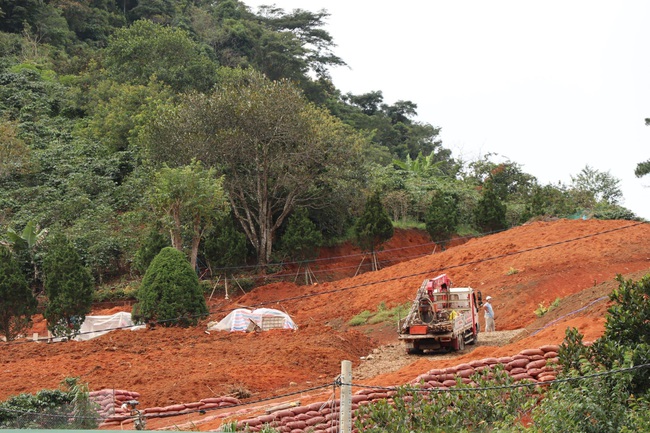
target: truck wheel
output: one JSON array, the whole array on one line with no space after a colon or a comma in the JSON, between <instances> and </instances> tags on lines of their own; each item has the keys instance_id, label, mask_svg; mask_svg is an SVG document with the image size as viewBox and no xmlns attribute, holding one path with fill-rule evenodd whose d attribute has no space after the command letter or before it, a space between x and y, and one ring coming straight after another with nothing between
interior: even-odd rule
<instances>
[{"instance_id":1,"label":"truck wheel","mask_svg":"<svg viewBox=\"0 0 650 433\"><path fill-rule=\"evenodd\" d=\"M464 350L465 346L465 342L464 337L463 335L460 335L456 338L454 346L457 351L461 351Z\"/></svg>"},{"instance_id":2,"label":"truck wheel","mask_svg":"<svg viewBox=\"0 0 650 433\"><path fill-rule=\"evenodd\" d=\"M423 350L418 348L410 348L405 352L410 355L419 355L423 354Z\"/></svg>"}]
</instances>

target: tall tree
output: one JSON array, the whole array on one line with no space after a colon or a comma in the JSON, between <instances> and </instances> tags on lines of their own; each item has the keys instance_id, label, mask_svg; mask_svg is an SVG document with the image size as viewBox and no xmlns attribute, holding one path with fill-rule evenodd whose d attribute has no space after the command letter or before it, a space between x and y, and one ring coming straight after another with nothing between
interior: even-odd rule
<instances>
[{"instance_id":1,"label":"tall tree","mask_svg":"<svg viewBox=\"0 0 650 433\"><path fill-rule=\"evenodd\" d=\"M604 202L611 205L619 204L623 196L620 186L620 179L615 178L608 172L604 172L594 169L587 165L577 176L571 176L572 186L576 191L588 194L597 202Z\"/></svg>"},{"instance_id":2,"label":"tall tree","mask_svg":"<svg viewBox=\"0 0 650 433\"><path fill-rule=\"evenodd\" d=\"M650 159L639 163L638 164L635 170L635 175L638 177L642 177L650 173ZM646 118L645 121L646 126L650 125L650 118Z\"/></svg>"},{"instance_id":3,"label":"tall tree","mask_svg":"<svg viewBox=\"0 0 650 433\"><path fill-rule=\"evenodd\" d=\"M31 322L32 315L36 313L37 302L17 262L7 248L0 246L0 331L5 337L7 341L11 341L28 327Z\"/></svg>"},{"instance_id":4,"label":"tall tree","mask_svg":"<svg viewBox=\"0 0 650 433\"><path fill-rule=\"evenodd\" d=\"M482 230L488 232L500 230L506 228L506 206L499 197L494 184L489 178L484 184L481 195L475 213L476 225Z\"/></svg>"},{"instance_id":5,"label":"tall tree","mask_svg":"<svg viewBox=\"0 0 650 433\"><path fill-rule=\"evenodd\" d=\"M134 22L130 27L119 29L110 37L108 45L104 53L104 65L109 76L119 82L146 85L153 76L179 92L191 90L207 91L214 85L217 66L202 50L199 44L192 39L189 34L181 29L168 27L144 20Z\"/></svg>"},{"instance_id":6,"label":"tall tree","mask_svg":"<svg viewBox=\"0 0 650 433\"><path fill-rule=\"evenodd\" d=\"M433 196L427 213L425 219L426 227L427 231L433 240L438 243L444 248L452 235L456 233L459 218L458 199L458 195L448 191L436 191Z\"/></svg>"},{"instance_id":7,"label":"tall tree","mask_svg":"<svg viewBox=\"0 0 650 433\"><path fill-rule=\"evenodd\" d=\"M47 301L44 316L48 323L48 329L56 336L72 337L77 334L86 316L91 310L94 286L92 278L88 269L84 267L79 256L72 245L63 234L58 233L48 238L46 255L43 261L43 271Z\"/></svg>"},{"instance_id":8,"label":"tall tree","mask_svg":"<svg viewBox=\"0 0 650 433\"><path fill-rule=\"evenodd\" d=\"M362 250L370 252L373 258L373 267L376 271L378 267L375 255L377 247L391 238L395 232L392 223L381 202L381 197L379 192L374 192L368 199L365 206L363 214L358 219L354 228L356 238L358 243Z\"/></svg>"},{"instance_id":9,"label":"tall tree","mask_svg":"<svg viewBox=\"0 0 650 433\"><path fill-rule=\"evenodd\" d=\"M180 251L184 251L183 238L183 232L189 231L191 240L189 257L191 266L195 270L200 241L215 217L225 214L228 210L227 202L222 186L223 178L217 178L215 169L204 169L200 161L193 161L187 166L175 168L163 167L155 175L150 196L150 201L155 211L160 215L163 223L170 233L172 246Z\"/></svg>"},{"instance_id":10,"label":"tall tree","mask_svg":"<svg viewBox=\"0 0 650 433\"><path fill-rule=\"evenodd\" d=\"M187 163L187 158L196 157L215 167L225 175L224 183L233 212L257 253L259 264L265 266L270 260L275 233L295 206L315 206L322 199L319 190L348 175L363 142L361 137L336 119L306 101L299 90L287 81L271 81L258 72L235 70L223 77L222 86L211 95L187 94L181 106L163 113L150 125L148 140L152 160L176 165Z\"/></svg>"}]
</instances>

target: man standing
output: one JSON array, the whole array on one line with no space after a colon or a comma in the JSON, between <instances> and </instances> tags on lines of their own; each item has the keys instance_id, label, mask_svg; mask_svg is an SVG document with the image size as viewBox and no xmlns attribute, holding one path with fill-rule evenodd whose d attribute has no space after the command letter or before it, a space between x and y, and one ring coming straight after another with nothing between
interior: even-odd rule
<instances>
[{"instance_id":1,"label":"man standing","mask_svg":"<svg viewBox=\"0 0 650 433\"><path fill-rule=\"evenodd\" d=\"M490 295L485 298L486 301L483 306L484 311L485 309L485 315L484 313L486 328L486 332L495 332L494 314L492 306L490 302L492 298Z\"/></svg>"}]
</instances>

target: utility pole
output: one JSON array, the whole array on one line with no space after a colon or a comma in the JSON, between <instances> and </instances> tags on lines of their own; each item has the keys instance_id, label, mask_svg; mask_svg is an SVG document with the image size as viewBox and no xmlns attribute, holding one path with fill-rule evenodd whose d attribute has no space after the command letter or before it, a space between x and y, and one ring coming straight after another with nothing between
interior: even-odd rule
<instances>
[{"instance_id":1,"label":"utility pole","mask_svg":"<svg viewBox=\"0 0 650 433\"><path fill-rule=\"evenodd\" d=\"M351 433L351 418L352 384L352 376L351 361L345 360L341 362L341 380L340 403L340 433Z\"/></svg>"}]
</instances>

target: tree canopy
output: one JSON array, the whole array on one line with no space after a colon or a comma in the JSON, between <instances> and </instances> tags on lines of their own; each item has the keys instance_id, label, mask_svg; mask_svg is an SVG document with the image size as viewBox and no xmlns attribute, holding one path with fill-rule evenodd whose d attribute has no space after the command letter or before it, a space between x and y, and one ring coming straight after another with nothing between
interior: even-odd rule
<instances>
[{"instance_id":1,"label":"tree canopy","mask_svg":"<svg viewBox=\"0 0 650 433\"><path fill-rule=\"evenodd\" d=\"M295 206L315 206L319 201L319 189L349 174L363 143L360 136L323 110L306 101L299 90L287 81L271 81L258 72L240 70L223 77L220 88L211 94L188 94L176 109L165 112L151 125L148 141L151 160L177 165L185 163L188 158L198 158L224 175L224 184L233 212L258 255L259 264L264 265L270 261L274 234Z\"/></svg>"}]
</instances>

